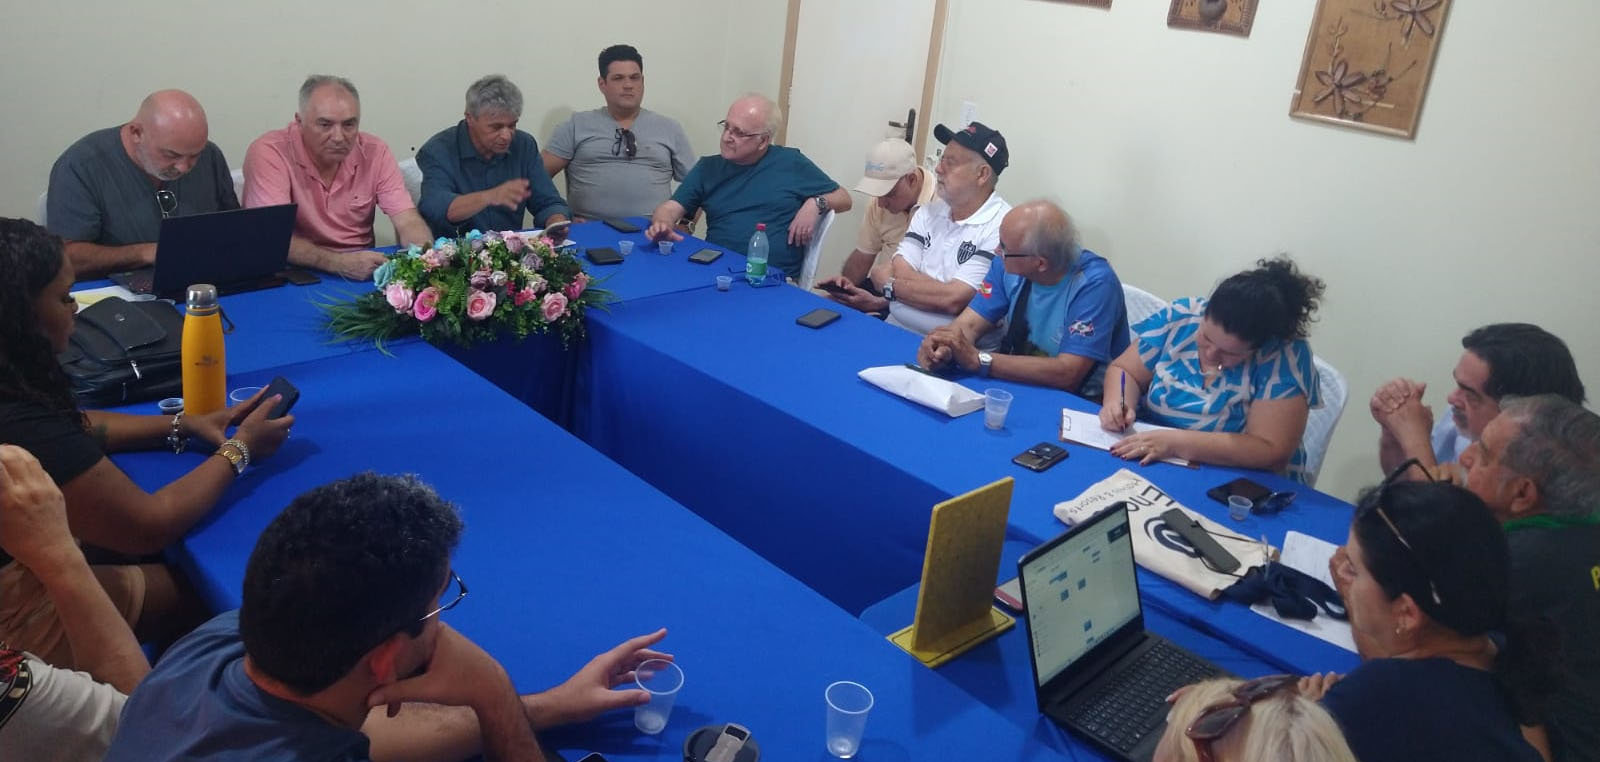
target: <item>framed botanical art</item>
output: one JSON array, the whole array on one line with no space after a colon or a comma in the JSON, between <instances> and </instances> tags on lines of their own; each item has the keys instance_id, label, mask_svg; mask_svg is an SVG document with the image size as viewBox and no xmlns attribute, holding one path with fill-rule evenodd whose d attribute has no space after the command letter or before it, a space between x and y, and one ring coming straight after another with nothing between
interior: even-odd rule
<instances>
[{"instance_id":1,"label":"framed botanical art","mask_svg":"<svg viewBox=\"0 0 1600 762\"><path fill-rule=\"evenodd\" d=\"M1453 0L1318 0L1290 110L1291 116L1336 124L1407 138L1414 138L1445 18Z\"/></svg>"},{"instance_id":2,"label":"framed botanical art","mask_svg":"<svg viewBox=\"0 0 1600 762\"><path fill-rule=\"evenodd\" d=\"M1171 0L1167 22L1169 27L1219 32L1248 37L1252 26L1258 0Z\"/></svg>"}]
</instances>

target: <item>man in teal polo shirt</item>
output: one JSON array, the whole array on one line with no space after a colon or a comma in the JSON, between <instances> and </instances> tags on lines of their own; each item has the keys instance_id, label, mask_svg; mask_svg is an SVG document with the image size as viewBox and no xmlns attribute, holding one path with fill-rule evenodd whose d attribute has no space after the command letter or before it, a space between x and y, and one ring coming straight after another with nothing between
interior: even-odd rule
<instances>
[{"instance_id":1,"label":"man in teal polo shirt","mask_svg":"<svg viewBox=\"0 0 1600 762\"><path fill-rule=\"evenodd\" d=\"M918 362L933 370L953 364L982 375L1059 388L1093 398L1100 397L1105 367L1125 350L1131 341L1121 284L1107 260L1079 246L1076 228L1064 211L1049 201L1031 201L1009 210L1000 226L1000 248L981 287L968 306L954 321L929 333L919 349Z\"/></svg>"},{"instance_id":2,"label":"man in teal polo shirt","mask_svg":"<svg viewBox=\"0 0 1600 762\"><path fill-rule=\"evenodd\" d=\"M830 210L842 214L853 205L849 193L819 169L797 149L771 144L782 117L777 105L762 95L751 94L734 101L723 121L719 155L701 157L672 197L655 208L648 233L651 239L682 240L682 235L675 229L681 220L702 209L707 215L706 241L744 254L757 224L764 222L770 246L769 264L791 277L799 277L805 252L820 218Z\"/></svg>"}]
</instances>

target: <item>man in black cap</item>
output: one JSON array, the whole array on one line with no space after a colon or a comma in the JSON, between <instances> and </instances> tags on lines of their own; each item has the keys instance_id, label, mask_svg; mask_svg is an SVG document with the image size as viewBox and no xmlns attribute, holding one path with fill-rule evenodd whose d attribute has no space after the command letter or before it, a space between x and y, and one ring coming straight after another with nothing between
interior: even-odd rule
<instances>
[{"instance_id":1,"label":"man in black cap","mask_svg":"<svg viewBox=\"0 0 1600 762\"><path fill-rule=\"evenodd\" d=\"M1009 153L1002 134L976 121L957 132L939 124L933 135L946 146L935 170L937 199L917 209L886 276L874 270L874 284L882 291L890 313L888 321L924 335L946 324L963 311L979 291L999 247L1001 221L1012 207L994 191L998 175L1008 165Z\"/></svg>"}]
</instances>

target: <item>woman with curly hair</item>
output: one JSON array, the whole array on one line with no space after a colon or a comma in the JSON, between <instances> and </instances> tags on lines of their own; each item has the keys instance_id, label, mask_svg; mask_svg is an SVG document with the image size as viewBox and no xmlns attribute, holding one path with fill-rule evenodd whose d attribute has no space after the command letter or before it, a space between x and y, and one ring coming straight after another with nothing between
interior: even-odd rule
<instances>
[{"instance_id":1,"label":"woman with curly hair","mask_svg":"<svg viewBox=\"0 0 1600 762\"><path fill-rule=\"evenodd\" d=\"M1287 256L1260 261L1257 268L1229 276L1207 298L1181 299L1132 327L1138 338L1107 370L1100 421L1105 430L1121 432L1138 419L1182 430L1135 433L1121 440L1110 450L1115 456L1147 463L1170 457L1211 464L1285 472L1297 481L1306 481L1305 454L1299 447L1310 409L1321 405L1313 354L1305 338L1324 287L1322 280L1300 273Z\"/></svg>"},{"instance_id":2,"label":"woman with curly hair","mask_svg":"<svg viewBox=\"0 0 1600 762\"><path fill-rule=\"evenodd\" d=\"M94 564L95 575L120 611L142 639L162 641L180 634L205 617L195 596L177 571L163 564L136 561L175 542L211 509L238 474L223 451L258 461L271 455L287 436L293 416L270 420L260 395L244 404L203 416L143 416L80 410L56 355L67 349L75 323L76 304L69 292L75 276L60 239L29 220L0 218L0 443L18 445L33 453L64 494L70 530L85 545L129 557L126 562ZM72 667L76 663L55 609L37 577L6 554L0 552L0 640L14 648L31 651L53 665ZM106 457L106 452L170 446L179 451L193 437L217 449L217 457L208 457L185 475L153 493L144 491ZM8 543L26 542L27 538L7 538Z\"/></svg>"}]
</instances>

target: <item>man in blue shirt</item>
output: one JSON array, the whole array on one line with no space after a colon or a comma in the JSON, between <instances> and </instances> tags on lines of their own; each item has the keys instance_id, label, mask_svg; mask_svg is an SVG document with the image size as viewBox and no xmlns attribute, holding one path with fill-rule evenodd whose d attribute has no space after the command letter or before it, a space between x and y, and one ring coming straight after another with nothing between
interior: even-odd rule
<instances>
[{"instance_id":1,"label":"man in blue shirt","mask_svg":"<svg viewBox=\"0 0 1600 762\"><path fill-rule=\"evenodd\" d=\"M550 228L568 220L569 210L545 169L538 144L532 136L516 128L523 105L521 91L503 75L489 75L472 84L466 94L465 119L431 137L418 152L417 160L423 179L419 209L434 235L452 237L469 230L522 230L525 210L532 215L536 227Z\"/></svg>"},{"instance_id":2,"label":"man in blue shirt","mask_svg":"<svg viewBox=\"0 0 1600 762\"><path fill-rule=\"evenodd\" d=\"M481 753L488 759L540 759L532 727L587 719L605 711L649 702L643 690L612 690L613 683L648 658L671 658L648 648L666 635L664 630L629 640L594 659L564 684L543 693L519 696L498 661L442 621L442 616L465 599L468 588L449 563L463 527L456 508L414 477L382 476L368 472L315 489L295 499L262 533L246 567L241 609L220 615L175 644L126 701L121 724L105 758L108 762L213 759L283 760L462 759Z\"/></svg>"},{"instance_id":3,"label":"man in blue shirt","mask_svg":"<svg viewBox=\"0 0 1600 762\"><path fill-rule=\"evenodd\" d=\"M682 240L677 224L701 209L707 214L706 241L744 254L758 223L764 223L770 246L769 264L791 277L799 277L805 253L820 218L830 210L842 214L853 205L849 193L826 175L797 149L771 144L782 118L778 106L762 95L750 94L733 102L722 125L719 155L701 157L672 197L655 208L648 233L651 239Z\"/></svg>"},{"instance_id":4,"label":"man in blue shirt","mask_svg":"<svg viewBox=\"0 0 1600 762\"><path fill-rule=\"evenodd\" d=\"M982 375L1059 388L1098 399L1106 365L1128 348L1130 337L1122 286L1107 260L1079 246L1076 228L1064 211L1049 201L1032 201L1013 208L1004 218L1000 230L1000 251L977 295L956 320L929 333L918 350L918 363L931 370L953 365Z\"/></svg>"}]
</instances>

